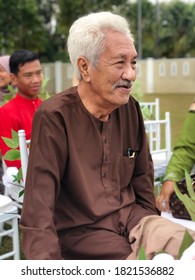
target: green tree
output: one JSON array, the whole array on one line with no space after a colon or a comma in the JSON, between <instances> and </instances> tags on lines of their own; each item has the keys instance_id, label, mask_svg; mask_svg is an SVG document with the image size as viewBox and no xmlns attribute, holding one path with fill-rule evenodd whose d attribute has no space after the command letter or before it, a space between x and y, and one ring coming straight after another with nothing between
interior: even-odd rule
<instances>
[{"instance_id":1,"label":"green tree","mask_svg":"<svg viewBox=\"0 0 195 280\"><path fill-rule=\"evenodd\" d=\"M154 57L155 55L156 33L157 26L156 15L156 10L155 5L154 5L150 2L147 0L142 0L142 24L141 22L142 30L142 46L143 58L150 57ZM138 1L134 2L136 3L131 3L124 5L121 6L120 10L121 12L127 19L129 21L131 30L134 35L136 48L138 49Z\"/></svg>"},{"instance_id":2,"label":"green tree","mask_svg":"<svg viewBox=\"0 0 195 280\"><path fill-rule=\"evenodd\" d=\"M63 58L65 58L64 51L64 39L63 34L60 30L61 28L57 21L57 19L59 11L59 7L58 0L49 0L51 1L43 0L36 0L38 9L38 12L41 19L42 25L44 27L45 33L45 35L44 33L46 43L42 52L40 53L43 61L45 62L58 60L67 61Z\"/></svg>"},{"instance_id":3,"label":"green tree","mask_svg":"<svg viewBox=\"0 0 195 280\"><path fill-rule=\"evenodd\" d=\"M37 4L35 0L21 0L17 1L11 0L0 0L0 47L2 52L11 53L14 49L25 48L31 49L38 52L44 49L45 43L45 30L42 24L41 25L41 20L39 16Z\"/></svg>"},{"instance_id":4,"label":"green tree","mask_svg":"<svg viewBox=\"0 0 195 280\"><path fill-rule=\"evenodd\" d=\"M56 60L68 61L68 56L66 50L66 42L70 25L79 17L88 13L106 10L112 11L119 13L127 18L130 24L131 30L135 37L135 43L137 48L138 36L138 1L118 0L73 0L16 0L0 0L0 55L13 52L16 49L24 48L33 50L41 54L42 61L47 62L52 62ZM195 56L195 4L190 4L179 1L172 1L167 4L162 2L157 6L148 0L142 0L142 47L143 59L150 56L157 57L176 57ZM52 19L56 19L56 28L53 29L52 23Z\"/></svg>"},{"instance_id":5,"label":"green tree","mask_svg":"<svg viewBox=\"0 0 195 280\"><path fill-rule=\"evenodd\" d=\"M161 4L161 24L159 38L160 36L159 47L159 57L165 56L171 58L178 57L195 56L195 4L191 5L192 4L187 4L181 1L172 1L166 5Z\"/></svg>"}]
</instances>

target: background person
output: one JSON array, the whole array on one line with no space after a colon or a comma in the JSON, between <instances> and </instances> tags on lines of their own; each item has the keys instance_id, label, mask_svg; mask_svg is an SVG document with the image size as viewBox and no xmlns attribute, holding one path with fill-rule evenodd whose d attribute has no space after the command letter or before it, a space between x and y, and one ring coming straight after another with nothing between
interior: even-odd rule
<instances>
[{"instance_id":1,"label":"background person","mask_svg":"<svg viewBox=\"0 0 195 280\"><path fill-rule=\"evenodd\" d=\"M123 17L107 12L101 12L82 17L74 22L70 29L68 40L68 51L74 70L78 77L78 87L72 87L43 102L36 112L33 121L33 127L21 222L23 251L27 259L116 259L137 258L140 242L144 244L147 257L152 258L156 250L166 249L175 256L178 251L185 229L159 216L155 203L153 184L153 166L141 111L138 103L130 94L133 83L136 78L136 62L137 54L127 21Z\"/></svg>"},{"instance_id":2,"label":"background person","mask_svg":"<svg viewBox=\"0 0 195 280\"><path fill-rule=\"evenodd\" d=\"M11 84L11 79L10 75L9 62L10 56L8 55L4 55L6 56L0 56L0 102L4 100L4 96L9 93L8 85ZM4 186L2 182L3 171L2 162L2 157L0 152L0 194L3 194L4 192ZM1 118L0 121L1 123Z\"/></svg>"},{"instance_id":3,"label":"background person","mask_svg":"<svg viewBox=\"0 0 195 280\"><path fill-rule=\"evenodd\" d=\"M174 191L174 184L184 178L185 174L185 169L189 173L191 172L195 163L195 106L195 102L193 102L190 107L185 120L182 128L177 142L173 150L171 158L167 167L165 175L163 180L163 184L161 189L160 194L156 199L156 205L160 211L170 211L169 201L171 195Z\"/></svg>"},{"instance_id":4,"label":"background person","mask_svg":"<svg viewBox=\"0 0 195 280\"><path fill-rule=\"evenodd\" d=\"M9 66L9 62L10 56L8 55L4 55L6 56L0 56L0 102L3 101L4 94L5 95L9 93L8 85L12 84L11 83L10 70Z\"/></svg>"},{"instance_id":5,"label":"background person","mask_svg":"<svg viewBox=\"0 0 195 280\"><path fill-rule=\"evenodd\" d=\"M42 84L43 78L42 69L40 61L38 55L28 50L17 50L10 56L10 69L12 81L13 85L18 89L16 96L9 101L0 108L0 148L3 157L9 149L2 139L2 136L5 137L11 138L11 130L15 130L16 132L21 129L25 130L27 139L31 139L32 121L35 112L40 104L41 104L41 100L38 96ZM20 160L14 161L5 161L7 167L15 166L19 169L21 164Z\"/></svg>"}]
</instances>

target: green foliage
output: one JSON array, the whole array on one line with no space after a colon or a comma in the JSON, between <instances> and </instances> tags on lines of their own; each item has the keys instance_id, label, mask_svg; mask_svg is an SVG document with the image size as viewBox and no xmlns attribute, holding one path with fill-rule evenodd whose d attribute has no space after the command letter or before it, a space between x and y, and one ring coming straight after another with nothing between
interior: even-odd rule
<instances>
[{"instance_id":1,"label":"green foliage","mask_svg":"<svg viewBox=\"0 0 195 280\"><path fill-rule=\"evenodd\" d=\"M144 98L144 95L141 89L140 82L139 80L135 80L134 84L133 85L133 90L132 94L134 98L140 102L142 102ZM141 111L142 111L143 119L145 120L152 119L153 117L153 116L150 110L147 106L144 105L140 105Z\"/></svg>"},{"instance_id":2,"label":"green foliage","mask_svg":"<svg viewBox=\"0 0 195 280\"><path fill-rule=\"evenodd\" d=\"M5 143L9 148L14 149L18 148L19 144L18 134L15 130L11 129L11 138L3 137L2 138Z\"/></svg>"},{"instance_id":3,"label":"green foliage","mask_svg":"<svg viewBox=\"0 0 195 280\"><path fill-rule=\"evenodd\" d=\"M47 100L46 99L50 98L50 96L47 90L46 91L46 87L48 83L49 79L47 78L45 78L42 83L39 95L41 96L39 97L43 100Z\"/></svg>"},{"instance_id":4,"label":"green foliage","mask_svg":"<svg viewBox=\"0 0 195 280\"><path fill-rule=\"evenodd\" d=\"M139 106L141 107L142 115L143 115L143 119L146 120L153 119L153 116L150 110L147 106L143 105Z\"/></svg>"},{"instance_id":5,"label":"green foliage","mask_svg":"<svg viewBox=\"0 0 195 280\"><path fill-rule=\"evenodd\" d=\"M195 44L195 30L194 28L195 4L189 5L181 1L172 1L166 5L161 5L161 15L162 25L159 31L159 55L169 57L182 57L189 56L193 57L195 52L194 46ZM178 32L174 32L175 29Z\"/></svg>"},{"instance_id":6,"label":"green foliage","mask_svg":"<svg viewBox=\"0 0 195 280\"><path fill-rule=\"evenodd\" d=\"M18 133L14 130L13 129L11 130L12 134L11 138L3 137L2 138L4 142L4 143L11 149L7 151L3 157L5 160L9 160L11 161L16 160L20 160L20 152L18 148L19 144L19 142ZM11 175L13 176L13 182L16 182L20 184L22 181L22 168L21 168L17 171L19 172L15 175ZM19 197L23 195L24 191L23 189L19 194Z\"/></svg>"},{"instance_id":7,"label":"green foliage","mask_svg":"<svg viewBox=\"0 0 195 280\"><path fill-rule=\"evenodd\" d=\"M11 161L16 160L20 160L20 153L19 148L18 150L19 144L18 133L14 130L12 128L11 133L12 134L11 138L3 137L2 138L4 142L10 149L5 153L3 157L5 160L9 160ZM21 176L19 175L18 175L19 177ZM17 179L16 181L18 181Z\"/></svg>"},{"instance_id":8,"label":"green foliage","mask_svg":"<svg viewBox=\"0 0 195 280\"><path fill-rule=\"evenodd\" d=\"M17 149L10 149L12 150L8 150L4 156L3 158L6 160L12 161L13 160L19 160L20 158L20 151Z\"/></svg>"},{"instance_id":9,"label":"green foliage","mask_svg":"<svg viewBox=\"0 0 195 280\"><path fill-rule=\"evenodd\" d=\"M138 259L141 260L147 260L145 253L144 248L141 246L138 253Z\"/></svg>"},{"instance_id":10,"label":"green foliage","mask_svg":"<svg viewBox=\"0 0 195 280\"><path fill-rule=\"evenodd\" d=\"M88 13L106 10L113 11L119 13L127 18L130 24L131 30L135 37L135 44L138 49L138 1L116 0L104 0L100 1L94 0L65 0L52 0L48 1L42 0L0 0L0 51L2 54L7 53L11 53L16 49L30 49L39 53L43 62L51 62L57 60L67 62L68 60L66 45L69 27L77 18ZM159 2L157 8L157 1L153 3L148 0L142 0L142 42L143 58L150 57L182 57L189 56L193 57L195 54L195 31L194 27L195 9L195 4L191 4L180 1L172 1L169 3ZM51 18L55 16L57 24L54 32L52 32Z\"/></svg>"},{"instance_id":11,"label":"green foliage","mask_svg":"<svg viewBox=\"0 0 195 280\"><path fill-rule=\"evenodd\" d=\"M180 259L183 253L194 241L192 237L186 229L184 236L184 237L181 244L178 255L178 258L176 259Z\"/></svg>"},{"instance_id":12,"label":"green foliage","mask_svg":"<svg viewBox=\"0 0 195 280\"><path fill-rule=\"evenodd\" d=\"M3 95L3 101L0 102L0 106L4 105L4 104L12 99L15 95L15 91L13 86L12 85L8 85L8 87L7 87L9 91L8 93L7 91L7 93Z\"/></svg>"},{"instance_id":13,"label":"green foliage","mask_svg":"<svg viewBox=\"0 0 195 280\"><path fill-rule=\"evenodd\" d=\"M195 221L195 193L192 186L192 182L189 174L185 169L185 176L187 188L189 195L189 196L186 194L182 194L179 190L176 184L174 185L174 189L178 198L182 201L186 208L190 216L192 221Z\"/></svg>"},{"instance_id":14,"label":"green foliage","mask_svg":"<svg viewBox=\"0 0 195 280\"><path fill-rule=\"evenodd\" d=\"M8 89L11 94L14 95L15 93L14 87L12 85L8 85Z\"/></svg>"},{"instance_id":15,"label":"green foliage","mask_svg":"<svg viewBox=\"0 0 195 280\"><path fill-rule=\"evenodd\" d=\"M16 175L12 175L14 179L13 182L17 182L20 183L21 182L23 177L22 174L22 170L21 167Z\"/></svg>"},{"instance_id":16,"label":"green foliage","mask_svg":"<svg viewBox=\"0 0 195 280\"><path fill-rule=\"evenodd\" d=\"M135 82L133 84L133 90L132 95L139 101L143 101L144 95L141 89L140 82L139 80L135 80Z\"/></svg>"}]
</instances>

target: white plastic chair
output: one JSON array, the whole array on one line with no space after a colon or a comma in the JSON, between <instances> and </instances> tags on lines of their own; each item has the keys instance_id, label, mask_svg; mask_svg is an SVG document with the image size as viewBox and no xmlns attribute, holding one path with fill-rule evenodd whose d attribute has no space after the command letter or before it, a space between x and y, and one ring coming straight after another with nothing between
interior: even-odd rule
<instances>
[{"instance_id":1,"label":"white plastic chair","mask_svg":"<svg viewBox=\"0 0 195 280\"><path fill-rule=\"evenodd\" d=\"M20 193L23 189L25 185L28 161L28 155L29 151L28 147L30 143L30 140L26 140L26 137L25 130L19 130L18 132L19 142L20 156L21 160L22 174L23 180L20 184L16 182L13 182L13 175L15 175L18 173L18 169L15 167L11 167L7 168L3 176L3 182L5 186L5 195L9 197L13 200L13 204L19 209L22 210L23 202L23 196L24 195L20 196ZM20 220L21 216L18 212L18 217Z\"/></svg>"},{"instance_id":2,"label":"white plastic chair","mask_svg":"<svg viewBox=\"0 0 195 280\"><path fill-rule=\"evenodd\" d=\"M159 98L156 98L155 101L151 102L141 102L139 103L141 107L142 106L148 107L148 108L150 111L155 120L159 120L160 118L160 105Z\"/></svg>"},{"instance_id":3,"label":"white plastic chair","mask_svg":"<svg viewBox=\"0 0 195 280\"><path fill-rule=\"evenodd\" d=\"M26 135L25 130L20 130L18 131L19 143L20 153L21 163L23 179L24 186L25 185L26 177L28 162L28 157L29 151L28 147L30 143L30 140L26 140Z\"/></svg>"},{"instance_id":4,"label":"white plastic chair","mask_svg":"<svg viewBox=\"0 0 195 280\"><path fill-rule=\"evenodd\" d=\"M20 157L22 170L23 184L23 189L25 186L26 177L28 161L29 148L30 140L26 140L26 135L25 130L19 130L18 133L19 141ZM19 198L19 194L22 189L21 186L16 186L15 184L12 188L11 198L14 199L14 205L15 205L20 209L22 210L23 202L23 196ZM22 215L18 214L19 219L22 217L20 216Z\"/></svg>"},{"instance_id":5,"label":"white plastic chair","mask_svg":"<svg viewBox=\"0 0 195 280\"><path fill-rule=\"evenodd\" d=\"M170 158L171 152L171 136L170 117L170 112L166 112L165 115L165 119L160 120L148 120L144 121L145 126L147 135L148 135L150 151L153 156L154 159L162 158L162 154L164 154L164 158L166 159ZM164 127L164 146L162 149L162 141L161 136L162 138L162 133L159 135L157 131L157 127L162 132L163 132L163 125Z\"/></svg>"},{"instance_id":6,"label":"white plastic chair","mask_svg":"<svg viewBox=\"0 0 195 280\"><path fill-rule=\"evenodd\" d=\"M170 117L170 113L166 111L165 115L165 119L159 120L150 120L144 121L145 126L147 135L148 136L150 152L153 160L154 166L154 172L155 186L157 186L161 183L157 179L165 175L166 168L171 156L171 136ZM161 132L159 136L159 131ZM164 142L163 140L162 142L163 138L164 136Z\"/></svg>"},{"instance_id":7,"label":"white plastic chair","mask_svg":"<svg viewBox=\"0 0 195 280\"><path fill-rule=\"evenodd\" d=\"M143 106L148 108L152 116L155 121L160 119L160 105L159 98L156 98L155 101L151 102L140 102L140 106ZM153 133L153 135L155 130L155 136L158 141L154 140L155 141L156 149L160 149L160 133L161 135L160 128L162 128L158 125L156 125L154 124L152 128ZM146 131L150 130L149 129L146 123L145 128L146 126ZM147 121L149 121L148 119ZM151 147L150 148L151 150Z\"/></svg>"},{"instance_id":8,"label":"white plastic chair","mask_svg":"<svg viewBox=\"0 0 195 280\"><path fill-rule=\"evenodd\" d=\"M170 220L176 223L181 224L181 225L194 231L195 231L195 222L190 220L182 219L175 218L171 215L173 214L169 212L161 212L161 216Z\"/></svg>"},{"instance_id":9,"label":"white plastic chair","mask_svg":"<svg viewBox=\"0 0 195 280\"><path fill-rule=\"evenodd\" d=\"M20 258L19 234L18 231L18 212L17 207L12 204L12 200L8 197L4 195L0 195L0 246L2 241L2 237L7 236L8 236L13 239L12 240L12 248L10 252L4 253L0 255L0 260L9 259L7 258L13 257L14 260L19 260ZM4 228L5 224L10 224L8 225L12 227L10 229L6 229Z\"/></svg>"}]
</instances>

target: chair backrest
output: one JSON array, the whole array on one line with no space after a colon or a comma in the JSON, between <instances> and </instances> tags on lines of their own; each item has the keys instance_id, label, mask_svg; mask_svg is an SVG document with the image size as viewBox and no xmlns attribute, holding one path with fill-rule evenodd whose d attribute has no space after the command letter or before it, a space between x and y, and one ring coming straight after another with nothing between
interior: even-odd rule
<instances>
[{"instance_id":1,"label":"chair backrest","mask_svg":"<svg viewBox=\"0 0 195 280\"><path fill-rule=\"evenodd\" d=\"M9 249L5 251L1 249L0 256L0 260L4 260L13 257L13 259L18 260L20 259L19 237L18 222L18 211L17 207L12 204L12 200L8 197L4 195L0 195L0 248L1 246L2 238L6 236L12 239L12 246L6 249ZM5 227L5 223L9 225L9 227Z\"/></svg>"},{"instance_id":2,"label":"chair backrest","mask_svg":"<svg viewBox=\"0 0 195 280\"><path fill-rule=\"evenodd\" d=\"M148 137L150 150L153 161L154 167L154 192L156 196L160 193L161 183L161 178L164 177L168 163L170 159L171 155L171 138L170 117L170 113L166 111L165 115L165 119L161 120L150 120L144 121L147 135Z\"/></svg>"},{"instance_id":3,"label":"chair backrest","mask_svg":"<svg viewBox=\"0 0 195 280\"><path fill-rule=\"evenodd\" d=\"M28 162L28 157L29 151L28 147L30 143L30 140L26 140L26 135L25 130L20 130L18 131L19 143L20 152L21 162L22 172L24 185L25 185L26 177Z\"/></svg>"},{"instance_id":4,"label":"chair backrest","mask_svg":"<svg viewBox=\"0 0 195 280\"><path fill-rule=\"evenodd\" d=\"M150 111L155 120L159 120L160 118L160 107L159 98L156 98L155 101L151 102L141 102L139 103L141 107L142 106L147 107Z\"/></svg>"},{"instance_id":5,"label":"chair backrest","mask_svg":"<svg viewBox=\"0 0 195 280\"><path fill-rule=\"evenodd\" d=\"M170 116L170 112L166 112L165 115L165 119L160 120L148 120L144 121L145 126L147 135L148 135L150 151L153 158L154 159L159 159L169 160L169 159L171 155L171 137ZM164 125L164 130L163 128Z\"/></svg>"}]
</instances>

